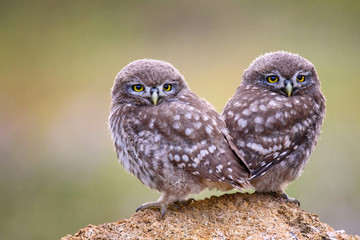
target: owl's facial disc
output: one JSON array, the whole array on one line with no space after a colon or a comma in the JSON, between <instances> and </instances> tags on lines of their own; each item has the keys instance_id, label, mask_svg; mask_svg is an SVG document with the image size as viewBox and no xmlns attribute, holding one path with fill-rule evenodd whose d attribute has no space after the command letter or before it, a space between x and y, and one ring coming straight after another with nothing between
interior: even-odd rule
<instances>
[{"instance_id":1,"label":"owl's facial disc","mask_svg":"<svg viewBox=\"0 0 360 240\"><path fill-rule=\"evenodd\" d=\"M282 89L288 96L289 97L290 97L293 91L293 84L292 80L285 80L284 83L284 87Z\"/></svg>"}]
</instances>

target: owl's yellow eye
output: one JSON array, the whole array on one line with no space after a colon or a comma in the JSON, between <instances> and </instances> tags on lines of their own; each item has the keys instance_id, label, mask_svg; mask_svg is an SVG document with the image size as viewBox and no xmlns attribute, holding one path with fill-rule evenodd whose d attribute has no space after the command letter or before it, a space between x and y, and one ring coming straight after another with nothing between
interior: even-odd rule
<instances>
[{"instance_id":1,"label":"owl's yellow eye","mask_svg":"<svg viewBox=\"0 0 360 240\"><path fill-rule=\"evenodd\" d=\"M140 84L136 84L132 86L132 89L137 92L140 92L144 90L144 86Z\"/></svg>"},{"instance_id":2,"label":"owl's yellow eye","mask_svg":"<svg viewBox=\"0 0 360 240\"><path fill-rule=\"evenodd\" d=\"M274 83L278 81L279 79L277 76L273 75L266 77L266 80L270 83Z\"/></svg>"},{"instance_id":3,"label":"owl's yellow eye","mask_svg":"<svg viewBox=\"0 0 360 240\"><path fill-rule=\"evenodd\" d=\"M297 77L297 81L302 82L305 80L305 76L303 75L298 75Z\"/></svg>"},{"instance_id":4,"label":"owl's yellow eye","mask_svg":"<svg viewBox=\"0 0 360 240\"><path fill-rule=\"evenodd\" d=\"M163 90L166 91L170 91L172 89L172 85L170 84L164 84L163 86Z\"/></svg>"}]
</instances>

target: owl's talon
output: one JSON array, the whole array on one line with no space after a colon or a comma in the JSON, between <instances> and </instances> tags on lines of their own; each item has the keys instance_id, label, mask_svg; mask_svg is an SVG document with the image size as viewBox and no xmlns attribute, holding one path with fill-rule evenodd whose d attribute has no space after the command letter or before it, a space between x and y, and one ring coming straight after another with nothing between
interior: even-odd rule
<instances>
[{"instance_id":1,"label":"owl's talon","mask_svg":"<svg viewBox=\"0 0 360 240\"><path fill-rule=\"evenodd\" d=\"M190 199L175 202L175 204L181 208L182 207L188 207L190 203L197 201L193 198L188 198Z\"/></svg>"},{"instance_id":2,"label":"owl's talon","mask_svg":"<svg viewBox=\"0 0 360 240\"><path fill-rule=\"evenodd\" d=\"M181 206L179 205L180 201L169 204L165 204L161 202L152 202L146 203L142 205L136 209L136 212L141 211L147 209L153 209L160 210L161 215L160 219L163 219L166 213L168 208L174 209L177 210L181 210Z\"/></svg>"},{"instance_id":3,"label":"owl's talon","mask_svg":"<svg viewBox=\"0 0 360 240\"><path fill-rule=\"evenodd\" d=\"M295 198L290 197L285 193L281 194L280 193L280 197L286 201L287 202L293 203L297 204L298 207L300 207L300 203L299 200L298 200Z\"/></svg>"},{"instance_id":4,"label":"owl's talon","mask_svg":"<svg viewBox=\"0 0 360 240\"><path fill-rule=\"evenodd\" d=\"M169 208L173 210L181 211L182 207L181 203L178 201L179 202L175 202L169 205Z\"/></svg>"},{"instance_id":5,"label":"owl's talon","mask_svg":"<svg viewBox=\"0 0 360 240\"><path fill-rule=\"evenodd\" d=\"M163 219L165 215L167 208L166 207L162 207L161 210L161 219Z\"/></svg>"},{"instance_id":6,"label":"owl's talon","mask_svg":"<svg viewBox=\"0 0 360 240\"><path fill-rule=\"evenodd\" d=\"M180 200L175 202L168 207L170 207L176 210L181 211L185 206L185 208L188 207L191 202L195 201L194 197L189 199L185 200Z\"/></svg>"},{"instance_id":7,"label":"owl's talon","mask_svg":"<svg viewBox=\"0 0 360 240\"><path fill-rule=\"evenodd\" d=\"M148 202L150 203L146 203L142 205L136 209L136 212L141 211L147 209L161 209L161 211L164 207L164 205L163 207L160 203L156 202ZM165 205L165 211L166 211L166 207Z\"/></svg>"},{"instance_id":8,"label":"owl's talon","mask_svg":"<svg viewBox=\"0 0 360 240\"><path fill-rule=\"evenodd\" d=\"M163 219L166 213L168 207L169 208L174 210L181 211L182 209L182 207L186 207L192 202L196 200L192 198L190 198L190 199L182 201L176 201L169 205L165 205L161 204L158 202L154 202L146 203L142 205L136 209L136 212L146 209L159 209L161 213L161 219Z\"/></svg>"}]
</instances>

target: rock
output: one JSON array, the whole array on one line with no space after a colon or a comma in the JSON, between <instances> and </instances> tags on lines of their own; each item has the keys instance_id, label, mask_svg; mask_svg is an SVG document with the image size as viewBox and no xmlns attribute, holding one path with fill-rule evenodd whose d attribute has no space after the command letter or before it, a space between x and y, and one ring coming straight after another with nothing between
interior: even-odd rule
<instances>
[{"instance_id":1,"label":"rock","mask_svg":"<svg viewBox=\"0 0 360 240\"><path fill-rule=\"evenodd\" d=\"M321 222L316 214L307 213L292 203L287 203L282 200L271 195L240 193L226 194L219 197L214 196L209 199L194 201L188 201L188 204L180 210L168 210L164 218L160 219L160 211L149 209L136 213L129 219L120 220L119 222L107 223L97 226L93 225L89 225L81 230L73 236L68 235L61 240L93 239L360 239L358 235L350 236L343 231L336 231L328 225Z\"/></svg>"}]
</instances>

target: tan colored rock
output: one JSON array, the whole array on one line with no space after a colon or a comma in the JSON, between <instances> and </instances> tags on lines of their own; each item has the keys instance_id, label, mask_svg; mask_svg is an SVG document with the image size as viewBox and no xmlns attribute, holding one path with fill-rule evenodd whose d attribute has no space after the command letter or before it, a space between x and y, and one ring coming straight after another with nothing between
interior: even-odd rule
<instances>
[{"instance_id":1,"label":"tan colored rock","mask_svg":"<svg viewBox=\"0 0 360 240\"><path fill-rule=\"evenodd\" d=\"M317 215L305 212L294 204L286 203L282 200L271 195L253 194L247 194L235 193L191 202L180 210L168 210L164 218L160 220L160 212L156 210L146 210L136 213L129 219L120 220L119 222L107 223L97 226L93 225L89 225L81 230L73 236L68 235L62 240L92 239L360 239L357 235L352 236L346 235L344 231L336 231L327 224L320 222Z\"/></svg>"}]
</instances>

